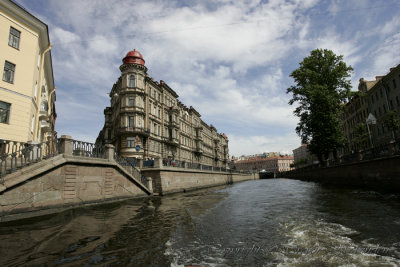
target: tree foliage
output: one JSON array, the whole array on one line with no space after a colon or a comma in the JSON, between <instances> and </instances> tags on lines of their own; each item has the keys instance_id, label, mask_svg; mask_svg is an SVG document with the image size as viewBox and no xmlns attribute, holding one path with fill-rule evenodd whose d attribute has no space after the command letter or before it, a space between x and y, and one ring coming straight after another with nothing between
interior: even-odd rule
<instances>
[{"instance_id":1,"label":"tree foliage","mask_svg":"<svg viewBox=\"0 0 400 267\"><path fill-rule=\"evenodd\" d=\"M323 154L327 157L330 152L334 152L337 149L344 146L346 140L342 128L342 123L341 116L343 109L343 103L349 98L351 86L349 78L353 69L351 66L347 66L343 60L343 56L337 56L331 50L323 49L312 50L309 56L303 59L300 63L300 67L292 72L290 77L294 78L295 84L287 89L287 93L293 93L293 98L289 101L289 105L298 104L293 113L300 118L296 131L301 138L303 143L309 143L309 149L312 153L317 155L321 162Z\"/></svg>"},{"instance_id":2,"label":"tree foliage","mask_svg":"<svg viewBox=\"0 0 400 267\"><path fill-rule=\"evenodd\" d=\"M356 126L353 133L354 135L354 142L358 150L359 149L368 147L369 137L368 131L366 123L360 123L356 125Z\"/></svg>"},{"instance_id":3,"label":"tree foliage","mask_svg":"<svg viewBox=\"0 0 400 267\"><path fill-rule=\"evenodd\" d=\"M400 124L397 113L395 110L390 110L386 113L386 117L384 121L384 125L395 135L393 136L397 136L398 131L400 128Z\"/></svg>"}]
</instances>

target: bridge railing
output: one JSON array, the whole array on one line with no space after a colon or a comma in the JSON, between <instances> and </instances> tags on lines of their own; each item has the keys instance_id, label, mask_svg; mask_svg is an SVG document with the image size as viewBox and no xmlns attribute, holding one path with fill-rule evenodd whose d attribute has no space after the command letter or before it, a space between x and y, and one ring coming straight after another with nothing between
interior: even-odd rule
<instances>
[{"instance_id":1,"label":"bridge railing","mask_svg":"<svg viewBox=\"0 0 400 267\"><path fill-rule=\"evenodd\" d=\"M147 181L145 177L141 174L140 170L136 167L137 165L137 160L134 158L125 157L121 156L116 153L115 154L114 158L117 163L121 166L129 173L134 177L140 181L141 183L147 187Z\"/></svg>"},{"instance_id":2,"label":"bridge railing","mask_svg":"<svg viewBox=\"0 0 400 267\"><path fill-rule=\"evenodd\" d=\"M44 142L36 144L30 143L20 142L8 140L0 140L0 177L4 177L6 175L14 172L26 166L36 163L54 156L59 153L59 140L56 138Z\"/></svg>"},{"instance_id":3,"label":"bridge railing","mask_svg":"<svg viewBox=\"0 0 400 267\"><path fill-rule=\"evenodd\" d=\"M97 144L82 141L74 140L73 141L73 151L72 155L75 156L87 157L98 158L104 158L105 156L105 150L104 146L100 145L95 145Z\"/></svg>"}]
</instances>

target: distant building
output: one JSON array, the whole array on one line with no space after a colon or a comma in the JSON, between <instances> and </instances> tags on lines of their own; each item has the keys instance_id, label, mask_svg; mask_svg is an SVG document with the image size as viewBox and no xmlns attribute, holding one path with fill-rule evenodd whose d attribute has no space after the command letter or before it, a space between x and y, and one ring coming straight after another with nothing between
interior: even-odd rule
<instances>
[{"instance_id":1,"label":"distant building","mask_svg":"<svg viewBox=\"0 0 400 267\"><path fill-rule=\"evenodd\" d=\"M311 153L308 149L308 145L306 144L302 144L301 146L293 150L293 153L295 168L300 168L308 166L314 164L316 160L317 162L317 158L316 156L311 154Z\"/></svg>"},{"instance_id":2,"label":"distant building","mask_svg":"<svg viewBox=\"0 0 400 267\"><path fill-rule=\"evenodd\" d=\"M345 106L344 121L344 128L348 143L343 152L344 154L372 147L378 147L386 144L393 140L398 140L400 136L400 131L391 131L388 121L390 112L394 113L395 118L400 119L400 64L395 67L390 69L389 73L383 76L377 76L374 81L367 81L361 78L359 82L358 89L360 96L353 97ZM356 131L361 125L364 129L364 139ZM377 120L369 124L367 129L367 118L371 115ZM370 134L367 133L369 127Z\"/></svg>"},{"instance_id":3,"label":"distant building","mask_svg":"<svg viewBox=\"0 0 400 267\"><path fill-rule=\"evenodd\" d=\"M22 142L39 142L46 141L48 137L53 136L56 117L55 106L55 90L50 49L50 43L47 25L31 14L13 1L7 0L1 0L0 5L0 63L2 67L2 78L0 82L0 139Z\"/></svg>"},{"instance_id":4,"label":"distant building","mask_svg":"<svg viewBox=\"0 0 400 267\"><path fill-rule=\"evenodd\" d=\"M252 172L258 172L264 170L268 172L272 172L277 173L292 170L291 163L292 165L294 161L292 156L279 156L277 157L255 157L237 161L235 162L234 167L237 170Z\"/></svg>"},{"instance_id":5,"label":"distant building","mask_svg":"<svg viewBox=\"0 0 400 267\"><path fill-rule=\"evenodd\" d=\"M138 51L134 50L127 53L120 68L121 75L112 88L110 94L111 106L104 109L105 123L95 143L102 144L108 143L114 145L117 152L126 157L143 159L150 158L162 158L166 160L178 160L193 163L198 163L218 167L226 167L229 160L228 139L225 134L219 134L214 126L208 125L201 119L201 115L192 107L187 107L178 100L178 94L163 81L157 82L148 76L144 59Z\"/></svg>"}]
</instances>

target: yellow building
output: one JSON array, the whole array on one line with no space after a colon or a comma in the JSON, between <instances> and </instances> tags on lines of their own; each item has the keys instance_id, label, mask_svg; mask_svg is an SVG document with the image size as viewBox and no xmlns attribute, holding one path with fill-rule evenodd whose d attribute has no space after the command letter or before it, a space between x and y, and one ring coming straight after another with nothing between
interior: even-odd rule
<instances>
[{"instance_id":1,"label":"yellow building","mask_svg":"<svg viewBox=\"0 0 400 267\"><path fill-rule=\"evenodd\" d=\"M51 47L47 25L14 2L9 0L0 0L0 63L2 74L0 81L0 139L22 142L42 142L54 134L54 124L56 116L54 105L55 99L55 90L50 49Z\"/></svg>"}]
</instances>

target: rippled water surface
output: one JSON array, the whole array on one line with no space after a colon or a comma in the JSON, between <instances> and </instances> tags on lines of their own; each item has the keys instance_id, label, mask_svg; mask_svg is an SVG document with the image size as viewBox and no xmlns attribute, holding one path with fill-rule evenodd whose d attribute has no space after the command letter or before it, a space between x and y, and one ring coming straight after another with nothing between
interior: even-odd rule
<instances>
[{"instance_id":1,"label":"rippled water surface","mask_svg":"<svg viewBox=\"0 0 400 267\"><path fill-rule=\"evenodd\" d=\"M208 266L400 266L400 195L380 194L376 192L337 189L323 187L317 184L285 179L272 179L243 182L228 186L144 200L134 200L75 209L52 215L0 224L0 266L179 266L193 265Z\"/></svg>"}]
</instances>

